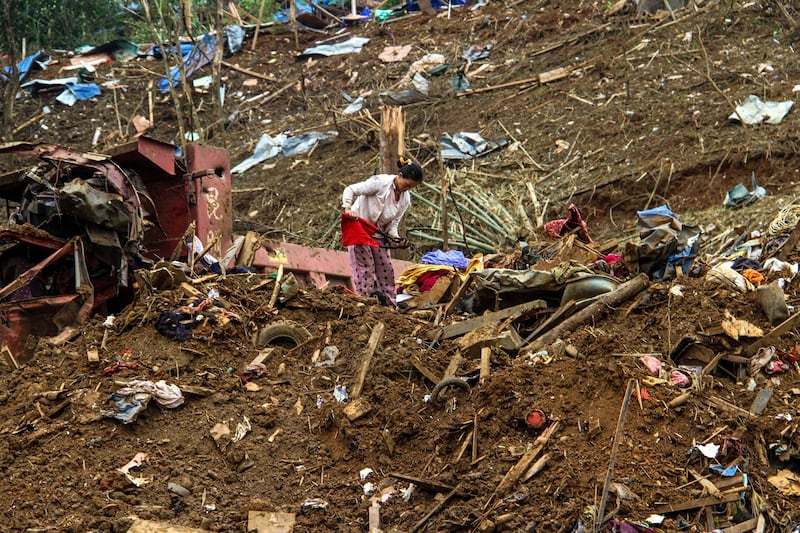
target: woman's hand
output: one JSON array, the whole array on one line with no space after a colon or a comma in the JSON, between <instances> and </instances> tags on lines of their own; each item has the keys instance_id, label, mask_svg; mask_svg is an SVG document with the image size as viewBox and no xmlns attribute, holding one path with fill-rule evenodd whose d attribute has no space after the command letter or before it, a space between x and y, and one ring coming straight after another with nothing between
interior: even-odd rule
<instances>
[{"instance_id":1,"label":"woman's hand","mask_svg":"<svg viewBox=\"0 0 800 533\"><path fill-rule=\"evenodd\" d=\"M350 208L346 208L344 211L344 215L348 217L353 219L357 219L358 215Z\"/></svg>"}]
</instances>

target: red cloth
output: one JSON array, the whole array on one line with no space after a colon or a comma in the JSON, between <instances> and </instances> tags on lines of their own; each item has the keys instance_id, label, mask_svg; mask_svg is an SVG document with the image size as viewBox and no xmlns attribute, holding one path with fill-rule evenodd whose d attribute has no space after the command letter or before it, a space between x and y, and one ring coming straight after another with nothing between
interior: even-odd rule
<instances>
[{"instance_id":1,"label":"red cloth","mask_svg":"<svg viewBox=\"0 0 800 533\"><path fill-rule=\"evenodd\" d=\"M378 248L379 244L372 236L378 229L375 225L362 218L353 218L343 213L341 217L342 246L361 245L365 245Z\"/></svg>"},{"instance_id":2,"label":"red cloth","mask_svg":"<svg viewBox=\"0 0 800 533\"><path fill-rule=\"evenodd\" d=\"M588 228L585 222L582 218L578 209L573 203L568 206L568 214L566 219L561 219L553 220L544 224L544 230L550 237L557 238L577 229L577 238L583 242L588 243L593 242L588 233Z\"/></svg>"},{"instance_id":3,"label":"red cloth","mask_svg":"<svg viewBox=\"0 0 800 533\"><path fill-rule=\"evenodd\" d=\"M422 273L416 281L419 288L420 292L425 292L432 289L438 279L443 276L449 275L452 271L445 269Z\"/></svg>"}]
</instances>

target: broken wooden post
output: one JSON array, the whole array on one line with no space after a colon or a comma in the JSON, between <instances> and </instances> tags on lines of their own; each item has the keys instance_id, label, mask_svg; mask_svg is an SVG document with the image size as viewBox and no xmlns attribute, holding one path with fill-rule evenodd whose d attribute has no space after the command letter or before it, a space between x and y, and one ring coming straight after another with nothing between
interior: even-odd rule
<instances>
[{"instance_id":1,"label":"broken wooden post","mask_svg":"<svg viewBox=\"0 0 800 533\"><path fill-rule=\"evenodd\" d=\"M466 280L462 281L458 289L455 293L451 300L447 304L443 310L442 319L446 318L460 301L472 283L474 279L470 274Z\"/></svg>"},{"instance_id":2,"label":"broken wooden post","mask_svg":"<svg viewBox=\"0 0 800 533\"><path fill-rule=\"evenodd\" d=\"M251 267L255 259L256 252L261 246L258 234L252 231L247 231L241 250L236 259L236 266L240 266Z\"/></svg>"},{"instance_id":3,"label":"broken wooden post","mask_svg":"<svg viewBox=\"0 0 800 533\"><path fill-rule=\"evenodd\" d=\"M441 339L446 339L462 335L477 328L482 325L487 323L496 322L512 317L518 317L528 312L538 310L542 310L546 308L546 302L543 300L533 300L516 306L492 312L488 312L483 315L452 324L442 328Z\"/></svg>"},{"instance_id":4,"label":"broken wooden post","mask_svg":"<svg viewBox=\"0 0 800 533\"><path fill-rule=\"evenodd\" d=\"M273 309L277 301L278 296L280 292L281 284L283 276L284 267L282 263L278 269L275 280L275 284L273 288L272 294L267 308L269 310Z\"/></svg>"},{"instance_id":5,"label":"broken wooden post","mask_svg":"<svg viewBox=\"0 0 800 533\"><path fill-rule=\"evenodd\" d=\"M382 173L393 174L397 173L397 162L400 155L404 153L405 149L404 144L404 116L402 107L395 107L384 105L381 110L380 158L380 169Z\"/></svg>"},{"instance_id":6,"label":"broken wooden post","mask_svg":"<svg viewBox=\"0 0 800 533\"><path fill-rule=\"evenodd\" d=\"M343 410L344 413L350 422L352 422L366 415L373 409L365 398L359 397L347 403Z\"/></svg>"},{"instance_id":7,"label":"broken wooden post","mask_svg":"<svg viewBox=\"0 0 800 533\"><path fill-rule=\"evenodd\" d=\"M380 523L380 506L377 501L372 503L368 510L368 527L369 533L378 533L380 530L381 521Z\"/></svg>"},{"instance_id":8,"label":"broken wooden post","mask_svg":"<svg viewBox=\"0 0 800 533\"><path fill-rule=\"evenodd\" d=\"M568 318L533 342L530 346L525 349L526 353L533 353L547 346L564 334L572 331L589 320L601 317L610 309L615 307L633 297L647 287L649 283L647 274L641 274L619 286L611 292L605 294L587 307Z\"/></svg>"},{"instance_id":9,"label":"broken wooden post","mask_svg":"<svg viewBox=\"0 0 800 533\"><path fill-rule=\"evenodd\" d=\"M549 461L550 457L549 453L545 454L534 463L521 478L521 482L526 482L534 476L543 470Z\"/></svg>"},{"instance_id":10,"label":"broken wooden post","mask_svg":"<svg viewBox=\"0 0 800 533\"><path fill-rule=\"evenodd\" d=\"M384 323L379 322L373 330L369 339L367 347L362 360L362 363L358 379L355 386L352 391L350 398L354 400L358 399L362 392L367 373L374 353L381 341L384 333L385 327Z\"/></svg>"},{"instance_id":11,"label":"broken wooden post","mask_svg":"<svg viewBox=\"0 0 800 533\"><path fill-rule=\"evenodd\" d=\"M91 347L87 349L87 360L90 364L99 363L99 353L97 347ZM104 339L105 337L105 331L104 333Z\"/></svg>"},{"instance_id":12,"label":"broken wooden post","mask_svg":"<svg viewBox=\"0 0 800 533\"><path fill-rule=\"evenodd\" d=\"M480 384L483 385L488 378L490 374L490 364L492 348L488 346L481 348L480 375Z\"/></svg>"}]
</instances>

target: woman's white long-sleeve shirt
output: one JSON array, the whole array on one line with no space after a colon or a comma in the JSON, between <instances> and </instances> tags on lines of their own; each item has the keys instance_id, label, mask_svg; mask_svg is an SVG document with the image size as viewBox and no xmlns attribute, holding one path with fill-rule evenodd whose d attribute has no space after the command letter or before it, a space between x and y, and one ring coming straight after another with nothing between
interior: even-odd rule
<instances>
[{"instance_id":1,"label":"woman's white long-sleeve shirt","mask_svg":"<svg viewBox=\"0 0 800 533\"><path fill-rule=\"evenodd\" d=\"M395 199L395 191L394 180L396 176L391 174L377 174L364 181L347 186L344 190L342 200L342 208L351 209L360 217L365 219L374 224L383 232L393 237L399 237L398 229L401 220L410 204L410 194L407 190L399 194L399 199Z\"/></svg>"}]
</instances>

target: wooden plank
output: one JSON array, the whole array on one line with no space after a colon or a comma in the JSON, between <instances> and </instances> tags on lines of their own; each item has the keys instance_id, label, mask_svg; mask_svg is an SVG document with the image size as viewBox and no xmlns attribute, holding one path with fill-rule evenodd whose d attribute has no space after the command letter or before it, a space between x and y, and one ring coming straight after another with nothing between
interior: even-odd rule
<instances>
[{"instance_id":1,"label":"wooden plank","mask_svg":"<svg viewBox=\"0 0 800 533\"><path fill-rule=\"evenodd\" d=\"M209 530L169 524L146 520L136 519L128 530L128 533L207 533Z\"/></svg>"},{"instance_id":2,"label":"wooden plank","mask_svg":"<svg viewBox=\"0 0 800 533\"><path fill-rule=\"evenodd\" d=\"M759 518L756 517L728 528L722 530L723 533L748 533L754 530L758 526L758 522Z\"/></svg>"},{"instance_id":3,"label":"wooden plank","mask_svg":"<svg viewBox=\"0 0 800 533\"><path fill-rule=\"evenodd\" d=\"M715 486L720 490L729 488L730 487L738 486L743 484L744 476L742 473L740 473L733 476L720 478L714 481Z\"/></svg>"},{"instance_id":4,"label":"wooden plank","mask_svg":"<svg viewBox=\"0 0 800 533\"><path fill-rule=\"evenodd\" d=\"M788 318L765 335L759 339L745 347L745 355L752 355L756 353L759 348L770 345L776 344L781 335L787 332L796 326L800 324L800 312L798 312Z\"/></svg>"},{"instance_id":5,"label":"wooden plank","mask_svg":"<svg viewBox=\"0 0 800 533\"><path fill-rule=\"evenodd\" d=\"M355 400L361 395L370 364L375 351L382 340L385 328L384 323L379 322L372 331L367 347L363 356L361 368L357 382L350 396L351 400Z\"/></svg>"},{"instance_id":6,"label":"wooden plank","mask_svg":"<svg viewBox=\"0 0 800 533\"><path fill-rule=\"evenodd\" d=\"M515 315L521 315L529 311L545 309L547 304L542 300L534 300L519 305L498 311L485 313L484 315L452 324L444 327L441 338L446 339L462 335L486 323L493 322L497 322Z\"/></svg>"},{"instance_id":7,"label":"wooden plank","mask_svg":"<svg viewBox=\"0 0 800 533\"><path fill-rule=\"evenodd\" d=\"M439 383L439 379L434 372L424 366L417 356L413 356L410 361L412 365L418 371L434 385Z\"/></svg>"},{"instance_id":8,"label":"wooden plank","mask_svg":"<svg viewBox=\"0 0 800 533\"><path fill-rule=\"evenodd\" d=\"M443 314L443 318L447 317L452 310L458 303L472 283L474 278L472 276L468 276L467 279L462 282L452 298L447 304L444 309Z\"/></svg>"},{"instance_id":9,"label":"wooden plank","mask_svg":"<svg viewBox=\"0 0 800 533\"><path fill-rule=\"evenodd\" d=\"M282 263L278 268L276 275L275 282L271 296L270 300L267 307L268 310L272 309L275 305L279 296L284 273L284 266Z\"/></svg>"},{"instance_id":10,"label":"wooden plank","mask_svg":"<svg viewBox=\"0 0 800 533\"><path fill-rule=\"evenodd\" d=\"M276 349L273 347L269 347L259 351L258 355L250 362L248 366L254 366L263 363L272 353Z\"/></svg>"},{"instance_id":11,"label":"wooden plank","mask_svg":"<svg viewBox=\"0 0 800 533\"><path fill-rule=\"evenodd\" d=\"M722 409L732 413L738 416L742 416L746 419L752 418L754 416L748 411L724 400L715 396L709 396L707 400L708 404L709 404L720 409Z\"/></svg>"},{"instance_id":12,"label":"wooden plank","mask_svg":"<svg viewBox=\"0 0 800 533\"><path fill-rule=\"evenodd\" d=\"M19 369L19 365L16 359L11 351L5 343L0 350L0 355L5 363L12 369Z\"/></svg>"},{"instance_id":13,"label":"wooden plank","mask_svg":"<svg viewBox=\"0 0 800 533\"><path fill-rule=\"evenodd\" d=\"M380 517L380 505L376 502L369 507L368 512L368 529L370 533L376 532L380 531L381 522Z\"/></svg>"},{"instance_id":14,"label":"wooden plank","mask_svg":"<svg viewBox=\"0 0 800 533\"><path fill-rule=\"evenodd\" d=\"M733 502L739 500L740 496L738 492L734 492L729 494L725 494L720 498L712 496L701 498L673 504L667 504L656 507L657 508L653 511L658 514L679 512L692 509L696 509L710 505Z\"/></svg>"},{"instance_id":15,"label":"wooden plank","mask_svg":"<svg viewBox=\"0 0 800 533\"><path fill-rule=\"evenodd\" d=\"M539 74L538 78L539 84L544 84L564 78L568 76L570 72L569 70L563 67L558 67L558 68L548 71Z\"/></svg>"},{"instance_id":16,"label":"wooden plank","mask_svg":"<svg viewBox=\"0 0 800 533\"><path fill-rule=\"evenodd\" d=\"M490 374L490 365L492 348L488 346L481 348L480 373L480 383L483 384L488 378Z\"/></svg>"}]
</instances>

